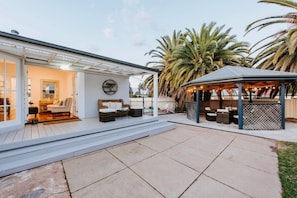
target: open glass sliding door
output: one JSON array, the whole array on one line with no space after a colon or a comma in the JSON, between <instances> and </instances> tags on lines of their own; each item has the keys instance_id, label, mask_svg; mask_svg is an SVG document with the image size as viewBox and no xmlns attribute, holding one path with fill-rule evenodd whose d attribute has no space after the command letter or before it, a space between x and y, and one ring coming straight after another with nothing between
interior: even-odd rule
<instances>
[{"instance_id":1,"label":"open glass sliding door","mask_svg":"<svg viewBox=\"0 0 297 198\"><path fill-rule=\"evenodd\" d=\"M17 105L17 61L13 60L12 58L8 58L0 55L0 124L6 122L14 120L18 119L17 118L17 110L18 112Z\"/></svg>"}]
</instances>

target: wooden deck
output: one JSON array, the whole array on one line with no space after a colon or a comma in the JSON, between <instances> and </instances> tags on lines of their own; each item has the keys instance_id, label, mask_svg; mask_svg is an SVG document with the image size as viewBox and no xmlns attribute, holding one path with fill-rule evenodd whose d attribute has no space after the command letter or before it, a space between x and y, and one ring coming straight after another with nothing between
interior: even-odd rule
<instances>
[{"instance_id":1,"label":"wooden deck","mask_svg":"<svg viewBox=\"0 0 297 198\"><path fill-rule=\"evenodd\" d=\"M103 123L104 122L99 122L98 117L94 118L83 119L80 121L57 124L45 125L43 123L33 124L27 124L23 129L15 131L0 134L0 145L4 145L18 143L26 141L30 141L39 139L43 139L52 138L56 136L59 137L59 136L75 134L80 133L80 134L92 132L99 129L115 128L127 123L136 121L140 120L154 118L151 116L142 116L144 117L135 118L129 117L117 118L116 121Z\"/></svg>"}]
</instances>

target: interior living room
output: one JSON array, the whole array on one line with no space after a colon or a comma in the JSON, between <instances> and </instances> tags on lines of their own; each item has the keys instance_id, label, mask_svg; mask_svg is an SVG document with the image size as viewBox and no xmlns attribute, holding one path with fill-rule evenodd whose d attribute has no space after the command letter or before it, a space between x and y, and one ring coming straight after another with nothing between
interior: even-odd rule
<instances>
[{"instance_id":1,"label":"interior living room","mask_svg":"<svg viewBox=\"0 0 297 198\"><path fill-rule=\"evenodd\" d=\"M35 66L28 66L28 101L29 105L28 118L28 123L41 122L52 120L63 119L76 116L75 103L74 104L75 98L72 96L75 96L75 88L76 84L75 80L76 72L47 68Z\"/></svg>"}]
</instances>

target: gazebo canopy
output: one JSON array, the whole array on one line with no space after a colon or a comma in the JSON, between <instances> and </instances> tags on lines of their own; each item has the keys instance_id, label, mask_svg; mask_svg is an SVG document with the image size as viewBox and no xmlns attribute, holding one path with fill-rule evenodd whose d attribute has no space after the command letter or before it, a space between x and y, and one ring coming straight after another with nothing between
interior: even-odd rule
<instances>
[{"instance_id":1,"label":"gazebo canopy","mask_svg":"<svg viewBox=\"0 0 297 198\"><path fill-rule=\"evenodd\" d=\"M196 79L189 82L183 85L183 87L198 86L203 87L204 90L207 90L217 88L237 88L236 83L242 83L246 86L260 87L269 86L275 85L281 82L288 83L297 80L297 73L293 73L276 71L266 70L260 69L248 68L236 66L227 66Z\"/></svg>"}]
</instances>

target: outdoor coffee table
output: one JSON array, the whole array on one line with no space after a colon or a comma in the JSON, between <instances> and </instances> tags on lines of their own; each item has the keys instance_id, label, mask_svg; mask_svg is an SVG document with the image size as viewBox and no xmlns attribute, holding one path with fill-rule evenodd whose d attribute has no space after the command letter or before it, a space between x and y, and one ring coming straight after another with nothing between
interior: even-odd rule
<instances>
[{"instance_id":1,"label":"outdoor coffee table","mask_svg":"<svg viewBox=\"0 0 297 198\"><path fill-rule=\"evenodd\" d=\"M133 117L141 117L142 115L142 113L143 109L141 108L131 108L129 112L129 115Z\"/></svg>"}]
</instances>

